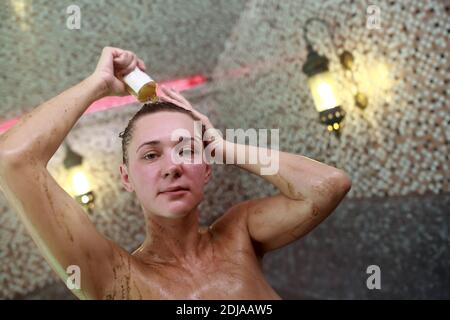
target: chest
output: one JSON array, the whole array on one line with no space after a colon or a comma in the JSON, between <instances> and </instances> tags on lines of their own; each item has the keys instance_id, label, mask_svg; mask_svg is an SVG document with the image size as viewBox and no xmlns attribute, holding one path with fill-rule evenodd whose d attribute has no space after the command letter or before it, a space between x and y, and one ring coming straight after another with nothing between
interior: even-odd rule
<instances>
[{"instance_id":1,"label":"chest","mask_svg":"<svg viewBox=\"0 0 450 320\"><path fill-rule=\"evenodd\" d=\"M265 279L258 260L249 253L241 252L236 252L232 255L222 254L215 256L214 261L198 261L181 266L153 268L153 272L140 282L141 286L141 290L145 295L155 293L160 299L226 299L242 297L252 298L257 293L270 289Z\"/></svg>"},{"instance_id":2,"label":"chest","mask_svg":"<svg viewBox=\"0 0 450 320\"><path fill-rule=\"evenodd\" d=\"M190 258L184 258L170 264L157 263L153 260L142 260L132 268L131 273L124 283L115 286L119 291L114 299L245 299L278 299L279 297L267 282L263 274L261 261L256 255L252 244L247 237L238 234L217 236L216 233L211 242L207 242L196 250L196 254ZM120 290L124 291L126 296Z\"/></svg>"},{"instance_id":3,"label":"chest","mask_svg":"<svg viewBox=\"0 0 450 320\"><path fill-rule=\"evenodd\" d=\"M114 297L119 300L123 290L127 291L125 299L268 299L279 298L267 282L262 271L261 264L251 248L240 248L231 250L217 250L209 256L175 265L152 264L141 270L134 269L131 275L127 280L128 284L116 285L120 290Z\"/></svg>"}]
</instances>

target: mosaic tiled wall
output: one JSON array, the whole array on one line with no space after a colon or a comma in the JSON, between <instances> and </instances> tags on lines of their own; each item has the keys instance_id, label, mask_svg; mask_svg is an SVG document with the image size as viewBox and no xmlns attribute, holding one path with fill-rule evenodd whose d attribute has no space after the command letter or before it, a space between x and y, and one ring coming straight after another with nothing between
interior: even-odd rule
<instances>
[{"instance_id":1,"label":"mosaic tiled wall","mask_svg":"<svg viewBox=\"0 0 450 320\"><path fill-rule=\"evenodd\" d=\"M136 52L146 63L153 77L159 81L198 74L209 74L213 68L228 36L245 3L239 0L222 1L206 0L185 1L181 0L129 0L125 1L105 0L6 0L0 2L0 61L1 65L0 78L0 94L2 101L0 108L0 121L17 116L52 97L57 93L81 80L93 71L104 46L115 46ZM80 29L70 29L66 27L68 19L74 14L66 12L69 5L77 5L80 9Z\"/></svg>"},{"instance_id":2,"label":"mosaic tiled wall","mask_svg":"<svg viewBox=\"0 0 450 320\"><path fill-rule=\"evenodd\" d=\"M379 1L381 30L366 28L366 9L370 1L252 1L253 6L240 17L214 72L219 92L207 101L214 106L221 120L229 127L280 128L280 149L300 153L337 166L349 172L354 181L349 197L392 196L412 194L449 192L449 151L450 131L449 80L450 8L439 1ZM355 78L360 90L368 95L370 105L363 111L354 105L352 83L340 65L329 35L321 24L315 22L310 25L309 37L316 49L331 60L330 67L337 79L343 107L348 112L340 141L326 134L318 119L306 82L307 78L301 71L307 55L301 26L311 17L319 17L329 23L338 53L348 49L355 57Z\"/></svg>"},{"instance_id":3,"label":"mosaic tiled wall","mask_svg":"<svg viewBox=\"0 0 450 320\"><path fill-rule=\"evenodd\" d=\"M33 106L79 80L93 68L95 53L106 43L133 49L149 46L152 51L138 50L151 67L153 61L156 78L166 79L200 72L213 75L212 83L192 93L192 102L220 128L280 128L280 149L302 154L337 166L347 171L353 179L353 187L348 197L349 205L342 205L329 220L303 240L268 257L266 263L270 282L287 297L337 298L375 298L346 273L357 272L370 260L389 267L388 278L395 279L402 289L388 284L383 297L445 297L443 281L448 278L448 253L443 245L448 241L448 195L449 131L450 114L448 103L449 85L449 6L443 1L380 1L382 30L370 30L365 27L367 1L266 1L260 0L239 4L205 7L205 2L190 5L178 15L166 12L162 3L152 7L165 22L163 29L152 29L152 20L141 19L147 28L138 28L133 24L118 28L113 22L122 19L114 10L126 10L110 2L99 2L97 10L106 4L110 9L108 16L96 15L98 26L93 24L89 34L80 33L74 42L64 30L55 31L59 36L46 41L39 36L44 29L31 35L13 32L6 48L15 48L9 60L18 65L23 61L22 76L29 70L29 76L11 80L12 70L2 67L0 92L4 97L0 117L7 118L21 114L19 106ZM120 142L117 136L138 106L131 106L83 116L67 138L74 149L85 156L85 166L97 195L96 207L92 218L100 230L130 251L143 241L141 210L136 200L121 187L119 178ZM355 77L361 89L368 93L370 104L363 112L353 105L349 75L341 71L328 35L319 23L311 25L311 36L316 49L330 58L332 70L337 78L347 116L340 141L329 135L319 123L301 69L306 54L302 36L302 27L306 19L315 16L325 19L332 27L338 52L344 49L352 51L356 64ZM55 281L55 277L0 192L0 298L19 297ZM229 166L216 166L201 207L202 222L210 222L233 204L245 199L274 193L275 189L259 178ZM190 27L188 16L207 16L195 32L202 46L196 46L179 33ZM65 180L62 165L65 150L62 146L48 165L56 180ZM78 52L69 62L63 53L50 60L59 68L44 69L50 62L44 59L56 47L46 47L50 41L61 46L60 52ZM410 264L421 283L428 283L428 289L420 289L418 285L407 285L410 276L396 256ZM431 240L429 264L414 255L414 249L426 247ZM328 269L328 279L319 280L312 271L318 266ZM385 200L393 204L391 209L382 208L383 198L356 200L373 197L399 197ZM2 19L1 40L5 39L4 27L19 23ZM377 239L382 241L380 249L374 248L369 257L365 253ZM29 93L10 94L20 85L31 88ZM426 206L419 194L436 194ZM23 57L35 47L42 47L28 60ZM338 258L352 247L352 256ZM171 44L175 47L168 53L163 49ZM109 38L103 35L108 26L111 30ZM362 245L354 249L355 236ZM154 41L161 46L148 45L146 41ZM138 35L135 40L128 36L138 31ZM398 233L402 223L407 230ZM296 288L288 287L288 283L296 283ZM161 34L157 41L152 34ZM339 279L331 282L334 273ZM409 212L413 218L403 218Z\"/></svg>"}]
</instances>

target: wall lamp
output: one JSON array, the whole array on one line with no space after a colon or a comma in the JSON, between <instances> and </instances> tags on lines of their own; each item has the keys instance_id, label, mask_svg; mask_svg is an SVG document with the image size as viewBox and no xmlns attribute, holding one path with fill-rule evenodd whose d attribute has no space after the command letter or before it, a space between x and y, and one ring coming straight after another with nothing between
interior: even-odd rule
<instances>
[{"instance_id":1,"label":"wall lamp","mask_svg":"<svg viewBox=\"0 0 450 320\"><path fill-rule=\"evenodd\" d=\"M90 184L88 179L83 169L82 165L83 157L71 149L68 143L65 141L66 153L65 158L63 162L64 166L68 172L68 181L67 188L70 194L91 214L94 206L94 202L95 198L94 193L90 189Z\"/></svg>"},{"instance_id":2,"label":"wall lamp","mask_svg":"<svg viewBox=\"0 0 450 320\"><path fill-rule=\"evenodd\" d=\"M303 66L302 70L308 78L308 84L316 109L319 113L320 122L327 126L328 131L335 133L339 139L341 131L343 126L342 122L346 114L341 104L333 75L329 69L329 59L325 56L320 55L314 50L311 42L308 37L308 28L312 22L316 21L324 24L331 38L334 49L337 55L337 49L331 32L327 22L319 18L309 18L306 22L303 28L303 34L307 49L307 58ZM338 57L343 69L352 71L354 58L350 51L344 51ZM358 90L354 97L356 105L363 109L368 105L368 100L367 96ZM354 82L354 79L352 72L352 78Z\"/></svg>"}]
</instances>

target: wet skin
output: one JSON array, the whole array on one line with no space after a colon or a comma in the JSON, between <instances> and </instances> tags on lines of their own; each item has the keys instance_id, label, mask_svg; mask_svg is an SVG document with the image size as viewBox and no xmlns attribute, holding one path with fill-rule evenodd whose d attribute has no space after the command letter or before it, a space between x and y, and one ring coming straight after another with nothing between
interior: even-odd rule
<instances>
[{"instance_id":1,"label":"wet skin","mask_svg":"<svg viewBox=\"0 0 450 320\"><path fill-rule=\"evenodd\" d=\"M205 186L212 174L209 165L175 165L170 161L169 152L174 146L167 137L173 128L186 128L193 137L192 119L185 114L160 112L149 122L148 116L138 124L130 146L130 168L120 167L121 181L127 192L134 192L142 208L146 226L146 240L135 252L129 253L99 232L84 210L57 182L47 169L48 163L82 114L95 101L112 93L124 93L123 84L112 76L113 58L129 60L123 70L130 72L135 66L130 55L126 55L117 48L105 47L95 72L86 79L36 108L0 137L0 188L12 208L16 212L41 253L58 276L66 283L68 266L77 265L81 271L81 289L71 291L80 299L280 299L265 280L261 269L261 261L264 254L298 240L322 222L337 206L351 188L351 178L343 171L303 156L285 152L279 153L279 171L274 175L261 175L262 164L234 164L239 168L261 177L278 189L278 194L235 204L208 228L201 228L198 224L200 214L198 208L203 198ZM155 160L145 157L149 149L137 150L139 143L158 138L162 143ZM177 194L161 194L161 190L179 183L188 185L190 191ZM233 145L241 156L256 151L257 147Z\"/></svg>"},{"instance_id":2,"label":"wet skin","mask_svg":"<svg viewBox=\"0 0 450 320\"><path fill-rule=\"evenodd\" d=\"M130 167L121 166L122 180L126 189L131 192L135 192L143 208L147 231L147 239L131 256L123 252L114 269L113 280L102 298L109 299L280 299L265 279L261 267L262 253L257 250L248 233L245 206L234 206L211 225L207 227L198 226L198 204L203 200L203 189L211 173L206 164L186 164L176 165L168 158L175 145L168 139L175 129L184 128L194 138L193 119L184 114L171 112L161 112L145 116L136 122L133 140L130 145ZM158 186L182 184L188 186L189 190L180 192L160 193ZM140 147L144 142L157 139L162 143L158 145ZM175 220L184 221L178 224Z\"/></svg>"},{"instance_id":3,"label":"wet skin","mask_svg":"<svg viewBox=\"0 0 450 320\"><path fill-rule=\"evenodd\" d=\"M209 227L204 227L199 230L200 240L195 251L183 257L169 261L162 261L141 248L137 249L132 255L122 254L122 263L114 267L114 280L110 287L105 293L103 299L280 299L279 295L275 292L267 282L262 271L262 257L255 248L247 232L240 212L231 210Z\"/></svg>"}]
</instances>

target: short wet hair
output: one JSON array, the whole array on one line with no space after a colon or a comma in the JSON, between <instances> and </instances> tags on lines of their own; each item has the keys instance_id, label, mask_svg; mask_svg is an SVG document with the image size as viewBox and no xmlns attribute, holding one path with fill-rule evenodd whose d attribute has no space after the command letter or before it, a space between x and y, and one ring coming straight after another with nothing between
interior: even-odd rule
<instances>
[{"instance_id":1,"label":"short wet hair","mask_svg":"<svg viewBox=\"0 0 450 320\"><path fill-rule=\"evenodd\" d=\"M143 105L139 111L130 119L126 128L118 135L122 140L122 159L123 163L128 167L128 147L132 139L133 133L135 126L135 122L144 115L151 114L163 111L168 111L184 113L188 115L195 120L199 120L192 112L181 107L173 103L164 101L159 101L157 102L147 103ZM202 134L205 132L204 128L202 125Z\"/></svg>"}]
</instances>

